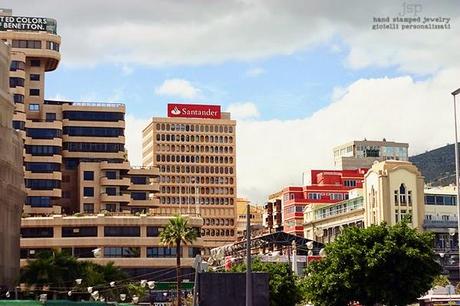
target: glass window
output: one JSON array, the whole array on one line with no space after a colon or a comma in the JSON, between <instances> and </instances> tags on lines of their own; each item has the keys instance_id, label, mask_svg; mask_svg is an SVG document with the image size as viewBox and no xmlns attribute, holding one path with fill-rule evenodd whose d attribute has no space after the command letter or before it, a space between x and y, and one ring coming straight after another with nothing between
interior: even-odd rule
<instances>
[{"instance_id":1,"label":"glass window","mask_svg":"<svg viewBox=\"0 0 460 306\"><path fill-rule=\"evenodd\" d=\"M30 74L30 80L33 81L40 81L40 74Z\"/></svg>"},{"instance_id":2,"label":"glass window","mask_svg":"<svg viewBox=\"0 0 460 306\"><path fill-rule=\"evenodd\" d=\"M136 257L136 258L140 257L140 248L138 247L105 247L104 250L104 257Z\"/></svg>"},{"instance_id":3,"label":"glass window","mask_svg":"<svg viewBox=\"0 0 460 306\"><path fill-rule=\"evenodd\" d=\"M29 95L32 96L40 96L40 89L30 89L29 91Z\"/></svg>"},{"instance_id":4,"label":"glass window","mask_svg":"<svg viewBox=\"0 0 460 306\"><path fill-rule=\"evenodd\" d=\"M30 66L33 67L40 67L41 65L41 64L40 60L34 60L36 59L30 61Z\"/></svg>"},{"instance_id":5,"label":"glass window","mask_svg":"<svg viewBox=\"0 0 460 306\"><path fill-rule=\"evenodd\" d=\"M27 128L26 131L26 135L35 139L46 139L61 138L62 136L62 131L59 129L31 128Z\"/></svg>"},{"instance_id":6,"label":"glass window","mask_svg":"<svg viewBox=\"0 0 460 306\"><path fill-rule=\"evenodd\" d=\"M40 109L40 105L38 104L29 104L29 111L39 111Z\"/></svg>"},{"instance_id":7,"label":"glass window","mask_svg":"<svg viewBox=\"0 0 460 306\"><path fill-rule=\"evenodd\" d=\"M117 195L117 191L116 187L107 187L106 186L105 191L107 195L113 195L111 196Z\"/></svg>"},{"instance_id":8,"label":"glass window","mask_svg":"<svg viewBox=\"0 0 460 306\"><path fill-rule=\"evenodd\" d=\"M36 179L25 179L25 184L27 188L30 188L34 190L50 190L61 187L61 182L60 180L56 180Z\"/></svg>"},{"instance_id":9,"label":"glass window","mask_svg":"<svg viewBox=\"0 0 460 306\"><path fill-rule=\"evenodd\" d=\"M84 227L86 226L82 226L80 227L62 227L62 237L97 237L97 227L95 226L90 226Z\"/></svg>"},{"instance_id":10,"label":"glass window","mask_svg":"<svg viewBox=\"0 0 460 306\"><path fill-rule=\"evenodd\" d=\"M140 237L140 227L138 226L105 226L104 229L104 236L107 237Z\"/></svg>"},{"instance_id":11,"label":"glass window","mask_svg":"<svg viewBox=\"0 0 460 306\"><path fill-rule=\"evenodd\" d=\"M28 196L26 200L26 204L31 206L32 207L52 207L51 197L37 196Z\"/></svg>"},{"instance_id":12,"label":"glass window","mask_svg":"<svg viewBox=\"0 0 460 306\"><path fill-rule=\"evenodd\" d=\"M158 227L148 226L147 229L147 236L150 237L158 237L160 233L163 229L162 227Z\"/></svg>"},{"instance_id":13,"label":"glass window","mask_svg":"<svg viewBox=\"0 0 460 306\"><path fill-rule=\"evenodd\" d=\"M429 205L434 205L435 203L435 196L433 195L426 195L425 198L425 203Z\"/></svg>"},{"instance_id":14,"label":"glass window","mask_svg":"<svg viewBox=\"0 0 460 306\"><path fill-rule=\"evenodd\" d=\"M33 227L31 228L21 228L21 237L24 238L49 238L53 237L54 233L53 228L51 227Z\"/></svg>"},{"instance_id":15,"label":"glass window","mask_svg":"<svg viewBox=\"0 0 460 306\"><path fill-rule=\"evenodd\" d=\"M94 171L84 171L84 180L90 181L94 180Z\"/></svg>"},{"instance_id":16,"label":"glass window","mask_svg":"<svg viewBox=\"0 0 460 306\"><path fill-rule=\"evenodd\" d=\"M147 177L131 177L131 183L135 184L139 184L143 185L147 184Z\"/></svg>"},{"instance_id":17,"label":"glass window","mask_svg":"<svg viewBox=\"0 0 460 306\"><path fill-rule=\"evenodd\" d=\"M117 179L117 172L115 171L106 171L105 174L108 179Z\"/></svg>"},{"instance_id":18,"label":"glass window","mask_svg":"<svg viewBox=\"0 0 460 306\"><path fill-rule=\"evenodd\" d=\"M87 197L93 197L94 195L94 188L92 187L84 187L84 196Z\"/></svg>"},{"instance_id":19,"label":"glass window","mask_svg":"<svg viewBox=\"0 0 460 306\"><path fill-rule=\"evenodd\" d=\"M147 196L145 192L132 192L131 195L131 199L136 200L147 200Z\"/></svg>"},{"instance_id":20,"label":"glass window","mask_svg":"<svg viewBox=\"0 0 460 306\"><path fill-rule=\"evenodd\" d=\"M52 122L56 120L56 113L46 113L46 121L48 122Z\"/></svg>"},{"instance_id":21,"label":"glass window","mask_svg":"<svg viewBox=\"0 0 460 306\"><path fill-rule=\"evenodd\" d=\"M64 111L63 114L63 118L78 121L123 121L124 119L124 113L120 112L102 112L80 111Z\"/></svg>"},{"instance_id":22,"label":"glass window","mask_svg":"<svg viewBox=\"0 0 460 306\"><path fill-rule=\"evenodd\" d=\"M26 171L29 171L35 173L51 173L55 171L59 171L62 169L61 168L60 164L56 163L28 162L24 163Z\"/></svg>"},{"instance_id":23,"label":"glass window","mask_svg":"<svg viewBox=\"0 0 460 306\"><path fill-rule=\"evenodd\" d=\"M20 87L24 87L24 83L25 83L24 79L19 77L10 77L9 80L9 87L11 88Z\"/></svg>"},{"instance_id":24,"label":"glass window","mask_svg":"<svg viewBox=\"0 0 460 306\"><path fill-rule=\"evenodd\" d=\"M94 213L94 204L92 203L84 203L83 205L83 209L85 213Z\"/></svg>"},{"instance_id":25,"label":"glass window","mask_svg":"<svg viewBox=\"0 0 460 306\"><path fill-rule=\"evenodd\" d=\"M23 104L24 102L24 95L20 94L15 94L13 95L14 101L14 103L19 103Z\"/></svg>"}]
</instances>

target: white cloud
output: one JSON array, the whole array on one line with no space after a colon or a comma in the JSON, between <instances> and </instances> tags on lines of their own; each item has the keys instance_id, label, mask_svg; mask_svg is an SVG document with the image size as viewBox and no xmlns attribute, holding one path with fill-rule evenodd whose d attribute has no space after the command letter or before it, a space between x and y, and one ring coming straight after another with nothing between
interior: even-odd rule
<instances>
[{"instance_id":1,"label":"white cloud","mask_svg":"<svg viewBox=\"0 0 460 306\"><path fill-rule=\"evenodd\" d=\"M256 77L261 75L265 73L266 72L263 68L257 67L249 69L248 69L245 74L246 76L251 77Z\"/></svg>"},{"instance_id":2,"label":"white cloud","mask_svg":"<svg viewBox=\"0 0 460 306\"><path fill-rule=\"evenodd\" d=\"M231 113L232 118L237 119L243 120L245 119L256 118L260 115L256 105L254 103L250 102L243 102L241 103L237 103L231 104L227 107L226 111Z\"/></svg>"},{"instance_id":3,"label":"white cloud","mask_svg":"<svg viewBox=\"0 0 460 306\"><path fill-rule=\"evenodd\" d=\"M135 166L142 165L142 130L146 127L150 120L151 119L142 119L134 117L133 115L127 114L125 120L126 125L125 130L126 147L128 151L128 157L130 164Z\"/></svg>"},{"instance_id":4,"label":"white cloud","mask_svg":"<svg viewBox=\"0 0 460 306\"><path fill-rule=\"evenodd\" d=\"M237 122L237 158L238 190L239 196L245 196L257 203L265 201L268 195L278 191L284 186L301 184L302 172L308 169L333 169L333 159L332 148L336 145L357 139L384 139L409 143L409 154L414 155L453 142L453 123L451 91L458 87L458 77L460 69L453 69L439 72L434 78L425 81L415 82L411 77L367 79L358 80L346 88L347 93L336 101L307 118L297 120L241 121Z\"/></svg>"},{"instance_id":5,"label":"white cloud","mask_svg":"<svg viewBox=\"0 0 460 306\"><path fill-rule=\"evenodd\" d=\"M161 85L155 88L155 93L158 95L162 95L175 97L189 99L194 99L200 96L200 90L192 85L189 81L181 79L169 79L164 81Z\"/></svg>"},{"instance_id":6,"label":"white cloud","mask_svg":"<svg viewBox=\"0 0 460 306\"><path fill-rule=\"evenodd\" d=\"M357 0L346 6L339 0L330 0L310 2L302 0L282 1L249 0L207 1L152 1L132 0L128 8L123 0L112 0L110 7L102 0L80 0L78 4L62 6L59 0L33 0L25 1L5 0L4 7L14 7L14 14L34 16L41 15L57 18L59 33L63 38L61 50L65 65L91 65L107 62L121 64L174 65L187 64L191 65L215 63L231 60L252 60L278 55L287 55L331 41L344 41L343 48L348 54L346 61L350 68L361 68L371 65L399 67L403 71L426 73L460 63L460 28L459 24L460 8L455 1L436 2L423 0L417 2L423 5L422 16L450 17L451 30L371 30L373 17L395 16L402 10L401 1L378 1Z\"/></svg>"}]
</instances>

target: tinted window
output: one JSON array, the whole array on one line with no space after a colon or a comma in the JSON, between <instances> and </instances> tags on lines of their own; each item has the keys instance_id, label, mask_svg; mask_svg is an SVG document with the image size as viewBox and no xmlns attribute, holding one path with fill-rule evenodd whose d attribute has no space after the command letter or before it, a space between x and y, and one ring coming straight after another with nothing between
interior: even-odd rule
<instances>
[{"instance_id":1,"label":"tinted window","mask_svg":"<svg viewBox=\"0 0 460 306\"><path fill-rule=\"evenodd\" d=\"M40 67L41 63L40 64L40 60L31 60L30 62L30 66L35 67Z\"/></svg>"},{"instance_id":2,"label":"tinted window","mask_svg":"<svg viewBox=\"0 0 460 306\"><path fill-rule=\"evenodd\" d=\"M29 91L29 95L32 96L39 96L40 94L40 90L38 89L30 89Z\"/></svg>"},{"instance_id":3,"label":"tinted window","mask_svg":"<svg viewBox=\"0 0 460 306\"><path fill-rule=\"evenodd\" d=\"M94 196L94 188L92 187L84 187L84 196L86 197L90 197Z\"/></svg>"},{"instance_id":4,"label":"tinted window","mask_svg":"<svg viewBox=\"0 0 460 306\"><path fill-rule=\"evenodd\" d=\"M26 131L26 135L35 139L47 139L60 138L62 137L62 133L60 129L49 129L31 128L27 128Z\"/></svg>"},{"instance_id":5,"label":"tinted window","mask_svg":"<svg viewBox=\"0 0 460 306\"><path fill-rule=\"evenodd\" d=\"M28 196L26 200L26 204L30 205L32 207L51 207L52 205L51 199L50 197L34 196Z\"/></svg>"},{"instance_id":6,"label":"tinted window","mask_svg":"<svg viewBox=\"0 0 460 306\"><path fill-rule=\"evenodd\" d=\"M25 122L23 121L19 121L13 120L12 125L14 129L19 130L25 130Z\"/></svg>"},{"instance_id":7,"label":"tinted window","mask_svg":"<svg viewBox=\"0 0 460 306\"><path fill-rule=\"evenodd\" d=\"M23 104L24 102L24 95L20 94L15 94L13 95L14 101L15 103L19 103Z\"/></svg>"},{"instance_id":8,"label":"tinted window","mask_svg":"<svg viewBox=\"0 0 460 306\"><path fill-rule=\"evenodd\" d=\"M120 143L85 143L69 142L65 142L63 145L63 149L66 150L73 152L117 152L124 151L124 144Z\"/></svg>"},{"instance_id":9,"label":"tinted window","mask_svg":"<svg viewBox=\"0 0 460 306\"><path fill-rule=\"evenodd\" d=\"M27 162L26 161L25 166L26 171L36 172L43 173L50 173L56 171L61 171L60 164L56 163L39 163L41 162L35 163Z\"/></svg>"},{"instance_id":10,"label":"tinted window","mask_svg":"<svg viewBox=\"0 0 460 306\"><path fill-rule=\"evenodd\" d=\"M112 112L94 112L74 111L64 111L63 114L63 118L66 119L82 121L115 121L124 120L124 113Z\"/></svg>"},{"instance_id":11,"label":"tinted window","mask_svg":"<svg viewBox=\"0 0 460 306\"><path fill-rule=\"evenodd\" d=\"M51 190L56 188L60 188L61 184L61 182L57 180L51 180L31 179L25 179L25 184L27 188L30 188L34 190Z\"/></svg>"},{"instance_id":12,"label":"tinted window","mask_svg":"<svg viewBox=\"0 0 460 306\"><path fill-rule=\"evenodd\" d=\"M15 77L10 77L9 82L9 87L11 88L20 87L24 87L24 80L23 78Z\"/></svg>"},{"instance_id":13,"label":"tinted window","mask_svg":"<svg viewBox=\"0 0 460 306\"><path fill-rule=\"evenodd\" d=\"M90 181L94 180L94 172L92 171L84 171L84 180L90 180Z\"/></svg>"},{"instance_id":14,"label":"tinted window","mask_svg":"<svg viewBox=\"0 0 460 306\"><path fill-rule=\"evenodd\" d=\"M24 238L48 238L53 237L53 228L51 227L39 227L35 228L21 228L21 237Z\"/></svg>"},{"instance_id":15,"label":"tinted window","mask_svg":"<svg viewBox=\"0 0 460 306\"><path fill-rule=\"evenodd\" d=\"M63 132L64 134L72 136L82 136L105 137L114 137L123 136L125 131L121 128L115 128L93 127L64 127Z\"/></svg>"},{"instance_id":16,"label":"tinted window","mask_svg":"<svg viewBox=\"0 0 460 306\"><path fill-rule=\"evenodd\" d=\"M104 250L104 257L140 257L140 248L136 247L105 247Z\"/></svg>"},{"instance_id":17,"label":"tinted window","mask_svg":"<svg viewBox=\"0 0 460 306\"><path fill-rule=\"evenodd\" d=\"M131 177L131 183L136 184L140 184L144 185L147 184L147 178L145 177Z\"/></svg>"},{"instance_id":18,"label":"tinted window","mask_svg":"<svg viewBox=\"0 0 460 306\"><path fill-rule=\"evenodd\" d=\"M40 79L40 74L30 74L30 80L33 81L39 81Z\"/></svg>"},{"instance_id":19,"label":"tinted window","mask_svg":"<svg viewBox=\"0 0 460 306\"><path fill-rule=\"evenodd\" d=\"M140 227L138 226L105 226L104 229L104 236L109 237L139 237L140 235Z\"/></svg>"},{"instance_id":20,"label":"tinted window","mask_svg":"<svg viewBox=\"0 0 460 306\"><path fill-rule=\"evenodd\" d=\"M147 236L150 237L158 237L160 233L163 229L162 227L158 227L148 226L147 229Z\"/></svg>"},{"instance_id":21,"label":"tinted window","mask_svg":"<svg viewBox=\"0 0 460 306\"><path fill-rule=\"evenodd\" d=\"M132 192L131 195L131 199L136 200L146 200L147 198L146 193L144 192Z\"/></svg>"},{"instance_id":22,"label":"tinted window","mask_svg":"<svg viewBox=\"0 0 460 306\"><path fill-rule=\"evenodd\" d=\"M25 145L25 149L27 154L30 154L38 156L51 156L55 154L61 154L61 148L57 146L34 145L33 145Z\"/></svg>"},{"instance_id":23,"label":"tinted window","mask_svg":"<svg viewBox=\"0 0 460 306\"><path fill-rule=\"evenodd\" d=\"M96 226L92 226L90 227L63 227L62 230L62 237L97 237L97 228Z\"/></svg>"}]
</instances>

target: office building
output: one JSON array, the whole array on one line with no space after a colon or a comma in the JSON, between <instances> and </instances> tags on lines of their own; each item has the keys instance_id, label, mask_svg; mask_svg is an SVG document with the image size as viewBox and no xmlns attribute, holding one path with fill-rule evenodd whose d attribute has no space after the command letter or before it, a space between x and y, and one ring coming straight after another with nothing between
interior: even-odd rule
<instances>
[{"instance_id":1,"label":"office building","mask_svg":"<svg viewBox=\"0 0 460 306\"><path fill-rule=\"evenodd\" d=\"M12 119L14 108L9 90L9 83L8 72L10 65L10 56L9 47L0 41L0 212L0 289L4 286L8 288L15 284L19 271L19 254L20 224L22 209L25 197L22 161L22 156L23 146L21 136L12 127Z\"/></svg>"},{"instance_id":2,"label":"office building","mask_svg":"<svg viewBox=\"0 0 460 306\"><path fill-rule=\"evenodd\" d=\"M2 10L3 21L0 33L0 38L11 46L11 58L9 86L14 98L15 110L12 122L13 126L22 135L24 142L24 175L27 195L22 222L21 256L23 260L51 247L61 249L71 249L74 256L80 256L91 247L100 247L103 257L108 257L121 267L143 269L146 262L148 268L161 268L164 262L156 260L136 260L151 257L145 243L152 243L148 239L149 223L162 229L168 222L166 217L152 215L159 202L155 195L159 190L158 180L159 174L158 168L152 166L142 167L130 166L125 149L125 105L120 103L86 103L45 99L45 74L56 69L60 60L59 51L61 40L56 31L57 25L55 20L50 18L13 16L11 10ZM155 243L149 246L157 249L156 257L165 255L157 237ZM203 221L199 218L190 217L190 222L196 226ZM131 256L130 248L136 248L135 256ZM70 230L74 234L65 236L65 232ZM126 253L134 258L126 261ZM125 240L112 237L132 237ZM52 241L60 241L59 245Z\"/></svg>"},{"instance_id":3,"label":"office building","mask_svg":"<svg viewBox=\"0 0 460 306\"><path fill-rule=\"evenodd\" d=\"M334 165L336 169L342 169L344 170L362 168L370 168L375 161L396 160L408 161L408 144L388 141L384 139L380 141L365 140L359 141L355 140L345 144L338 146L333 149L334 155Z\"/></svg>"},{"instance_id":4,"label":"office building","mask_svg":"<svg viewBox=\"0 0 460 306\"><path fill-rule=\"evenodd\" d=\"M160 172L159 212L168 214L183 213L195 213L203 216L204 222L201 234L208 254L210 248L234 241L235 237L236 160L236 143L235 128L236 122L230 118L230 113L220 112L220 106L212 105L168 104L168 117L154 117L143 131L143 166L157 166Z\"/></svg>"}]
</instances>

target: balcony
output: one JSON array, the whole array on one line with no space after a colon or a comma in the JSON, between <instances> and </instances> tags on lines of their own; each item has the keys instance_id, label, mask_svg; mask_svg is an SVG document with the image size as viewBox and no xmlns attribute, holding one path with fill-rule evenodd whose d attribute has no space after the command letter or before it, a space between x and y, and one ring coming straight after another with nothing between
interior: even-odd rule
<instances>
[{"instance_id":1,"label":"balcony","mask_svg":"<svg viewBox=\"0 0 460 306\"><path fill-rule=\"evenodd\" d=\"M115 203L122 202L128 203L131 201L130 196L130 194L124 194L120 193L115 195L109 195L105 193L101 193L100 198L102 203L103 202L110 202L112 203L117 202Z\"/></svg>"},{"instance_id":2,"label":"balcony","mask_svg":"<svg viewBox=\"0 0 460 306\"><path fill-rule=\"evenodd\" d=\"M129 186L128 190L133 191L140 191L155 192L159 192L160 188L158 183L144 184L132 184L132 182Z\"/></svg>"},{"instance_id":3,"label":"balcony","mask_svg":"<svg viewBox=\"0 0 460 306\"><path fill-rule=\"evenodd\" d=\"M132 166L129 170L128 175L150 176L158 176L159 174L159 169L160 168L151 166L153 167L147 166L149 167L137 166Z\"/></svg>"},{"instance_id":4,"label":"balcony","mask_svg":"<svg viewBox=\"0 0 460 306\"><path fill-rule=\"evenodd\" d=\"M101 177L100 182L101 186L130 186L130 182L129 178L124 178L112 179L105 177Z\"/></svg>"},{"instance_id":5,"label":"balcony","mask_svg":"<svg viewBox=\"0 0 460 306\"><path fill-rule=\"evenodd\" d=\"M105 161L104 161L100 163L100 166L101 170L127 170L130 168L128 162L117 163L113 163Z\"/></svg>"},{"instance_id":6,"label":"balcony","mask_svg":"<svg viewBox=\"0 0 460 306\"><path fill-rule=\"evenodd\" d=\"M158 198L152 198L154 199L138 200L131 199L129 206L140 206L149 207L158 206L160 203Z\"/></svg>"}]
</instances>

